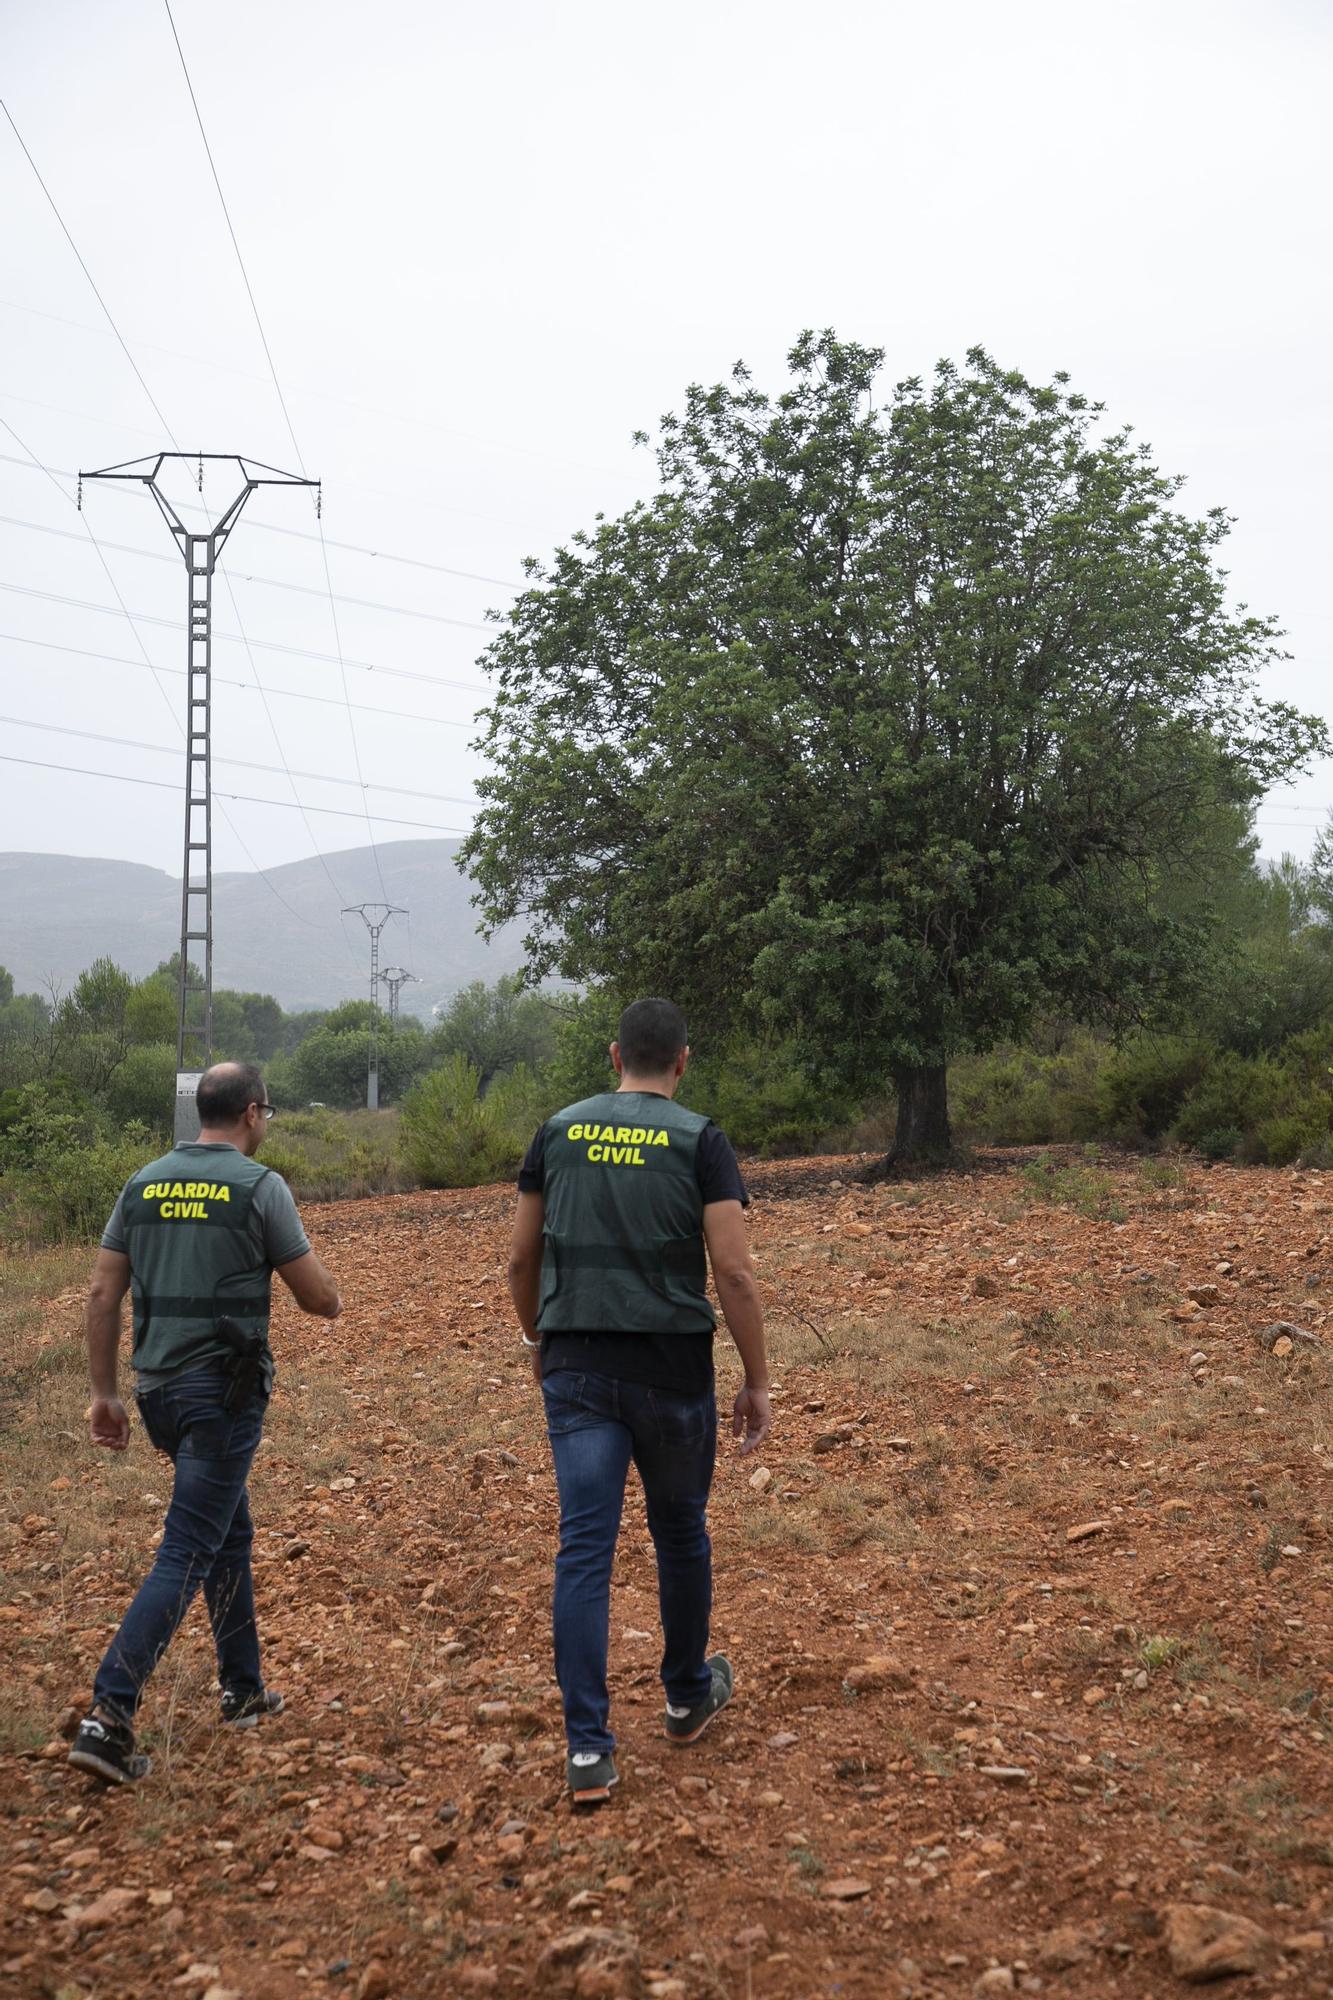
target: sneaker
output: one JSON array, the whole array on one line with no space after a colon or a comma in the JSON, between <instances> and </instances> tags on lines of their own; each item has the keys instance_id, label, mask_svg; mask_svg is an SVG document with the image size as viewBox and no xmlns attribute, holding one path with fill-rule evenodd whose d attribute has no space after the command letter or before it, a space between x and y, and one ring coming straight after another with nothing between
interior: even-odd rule
<instances>
[{"instance_id":1,"label":"sneaker","mask_svg":"<svg viewBox=\"0 0 1333 2000\"><path fill-rule=\"evenodd\" d=\"M236 1729L248 1729L256 1727L261 1717L276 1715L283 1712L285 1705L283 1696L275 1690L263 1689L256 1692L244 1693L224 1689L221 1698L222 1723Z\"/></svg>"},{"instance_id":2,"label":"sneaker","mask_svg":"<svg viewBox=\"0 0 1333 2000\"><path fill-rule=\"evenodd\" d=\"M81 1722L68 1757L69 1764L111 1784L135 1784L151 1771L151 1758L134 1750L135 1734L129 1726L94 1711Z\"/></svg>"},{"instance_id":3,"label":"sneaker","mask_svg":"<svg viewBox=\"0 0 1333 2000\"><path fill-rule=\"evenodd\" d=\"M576 1752L567 1757L567 1777L572 1803L575 1807L598 1805L607 1802L611 1790L618 1782L618 1776L612 1755L608 1753Z\"/></svg>"},{"instance_id":4,"label":"sneaker","mask_svg":"<svg viewBox=\"0 0 1333 2000\"><path fill-rule=\"evenodd\" d=\"M677 1709L668 1703L665 1728L668 1739L679 1748L697 1741L716 1714L722 1710L732 1698L734 1679L732 1667L727 1659L719 1653L704 1662L711 1672L711 1686L709 1692L700 1703L691 1708Z\"/></svg>"}]
</instances>

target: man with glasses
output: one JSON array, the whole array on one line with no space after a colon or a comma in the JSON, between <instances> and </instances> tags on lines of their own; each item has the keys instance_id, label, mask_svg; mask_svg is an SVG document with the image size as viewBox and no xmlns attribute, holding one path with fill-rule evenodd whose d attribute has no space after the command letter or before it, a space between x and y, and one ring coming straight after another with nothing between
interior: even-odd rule
<instances>
[{"instance_id":1,"label":"man with glasses","mask_svg":"<svg viewBox=\"0 0 1333 2000\"><path fill-rule=\"evenodd\" d=\"M174 1461L175 1479L157 1556L96 1673L93 1707L80 1726L68 1761L110 1783L132 1783L147 1774L150 1759L135 1750L134 1722L144 1686L202 1585L216 1649L222 1722L243 1729L282 1709L282 1697L263 1685L251 1570L252 1527L246 1484L262 1428L274 1371L268 1340L271 1276L275 1269L305 1312L333 1320L342 1311L337 1285L311 1248L284 1179L255 1160L274 1110L257 1067L223 1062L205 1072L196 1091L201 1134L135 1173L116 1202L98 1253L85 1319L93 1397L90 1421L92 1443L119 1452L129 1444L129 1417L116 1389L122 1299L131 1291L137 1404L150 1441Z\"/></svg>"}]
</instances>

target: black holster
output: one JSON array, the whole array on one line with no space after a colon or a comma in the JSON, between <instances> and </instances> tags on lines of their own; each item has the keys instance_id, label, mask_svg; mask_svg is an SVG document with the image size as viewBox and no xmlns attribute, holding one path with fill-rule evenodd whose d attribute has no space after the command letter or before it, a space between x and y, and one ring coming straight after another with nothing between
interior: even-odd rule
<instances>
[{"instance_id":1,"label":"black holster","mask_svg":"<svg viewBox=\"0 0 1333 2000\"><path fill-rule=\"evenodd\" d=\"M215 1323L215 1331L219 1339L230 1349L231 1357L228 1367L229 1383L222 1407L231 1414L254 1395L260 1393L267 1394L270 1380L268 1367L267 1344L262 1335L244 1328L228 1315L220 1315Z\"/></svg>"}]
</instances>

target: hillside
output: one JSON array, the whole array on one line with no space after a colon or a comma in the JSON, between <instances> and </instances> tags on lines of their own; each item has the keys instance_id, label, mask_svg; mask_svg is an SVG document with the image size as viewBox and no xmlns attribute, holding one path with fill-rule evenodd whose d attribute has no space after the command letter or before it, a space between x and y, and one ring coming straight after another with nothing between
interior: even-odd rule
<instances>
[{"instance_id":1,"label":"hillside","mask_svg":"<svg viewBox=\"0 0 1333 2000\"><path fill-rule=\"evenodd\" d=\"M467 882L454 866L457 840L433 839L381 844L376 857L369 847L341 852L330 860L336 891L317 858L283 865L260 874L218 873L214 884L215 984L272 993L287 1009L332 1006L366 991L369 942L359 918L340 919L340 904L385 899L408 907L411 926L395 918L382 937L381 963L409 965L423 983L403 988L403 1008L422 1014L473 979L493 980L520 967L524 955L516 926L489 946L477 935ZM93 959L108 955L135 977L145 975L177 948L180 918L180 878L144 864L50 854L0 853L0 963L12 973L19 991L45 991L52 980L64 991Z\"/></svg>"}]
</instances>

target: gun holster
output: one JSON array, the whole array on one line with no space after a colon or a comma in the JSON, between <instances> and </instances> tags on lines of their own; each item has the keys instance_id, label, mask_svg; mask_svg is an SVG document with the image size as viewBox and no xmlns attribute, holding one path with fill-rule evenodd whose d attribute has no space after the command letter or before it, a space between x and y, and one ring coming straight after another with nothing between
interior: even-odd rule
<instances>
[{"instance_id":1,"label":"gun holster","mask_svg":"<svg viewBox=\"0 0 1333 2000\"><path fill-rule=\"evenodd\" d=\"M267 1393L269 1385L266 1342L260 1334L244 1328L228 1315L220 1315L215 1322L215 1331L219 1339L230 1349L231 1359L228 1365L229 1385L222 1406L231 1414L256 1393Z\"/></svg>"}]
</instances>

